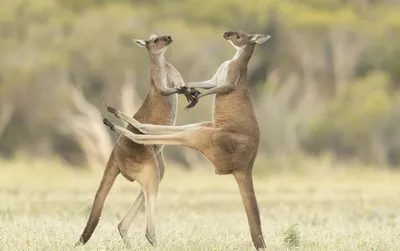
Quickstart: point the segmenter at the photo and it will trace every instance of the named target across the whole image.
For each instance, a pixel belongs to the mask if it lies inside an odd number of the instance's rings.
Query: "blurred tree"
[[[111,134],[102,127],[100,118],[103,112],[102,101],[106,102],[133,114],[148,90],[148,53],[132,43],[131,38],[147,38],[151,33],[172,35],[174,41],[167,53],[167,58],[179,70],[186,81],[199,81],[211,78],[220,64],[234,55],[235,51],[222,37],[223,32],[229,30],[243,30],[253,33],[267,33],[273,36],[267,44],[257,47],[249,66],[249,79],[262,131],[261,149],[263,153],[285,159],[300,153],[315,154],[326,151],[335,153],[339,158],[355,158],[365,162],[399,165],[399,117],[400,55],[400,6],[397,1],[315,0],[298,1],[286,0],[260,0],[245,2],[238,0],[210,0],[207,4],[198,0],[179,1],[153,0],[46,0],[38,1],[16,0],[0,0],[0,154],[11,157],[21,152],[41,157],[60,156],[75,164],[87,164],[98,167],[104,163],[116,134]],[[210,119],[213,97],[206,97],[193,111],[182,111],[187,102],[180,96],[180,111],[177,124],[191,123]],[[205,160],[200,155],[189,149],[166,147],[166,157],[190,167]],[[73,83],[80,88],[70,87],[66,88],[64,83]],[[77,104],[88,108],[79,111]]]
[[[382,139],[383,128],[388,117],[395,107],[388,91],[389,80],[387,74],[380,72],[371,72],[368,76],[357,81],[334,99],[329,105],[325,114],[314,126],[309,136],[305,141],[309,152],[320,153],[323,151],[330,151],[340,158],[351,158],[358,157],[367,162],[377,162],[377,164],[386,164],[387,159],[385,147],[385,143]]]

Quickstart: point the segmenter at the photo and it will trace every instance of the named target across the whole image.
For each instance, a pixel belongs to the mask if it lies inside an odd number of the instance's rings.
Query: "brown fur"
[[[164,176],[165,163],[163,157],[161,145],[149,146],[138,144],[121,135],[117,141],[111,153],[100,185],[97,191],[90,215],[88,221],[77,245],[85,244],[90,238],[96,227],[99,220],[104,202],[113,184],[116,177],[120,173],[127,179],[131,181],[137,180],[142,187],[141,191],[124,218],[118,226],[121,236],[127,245],[130,245],[127,236],[128,229],[139,210],[146,200],[147,220],[147,225],[146,236],[151,244],[155,244],[155,231],[154,208],[155,199],[157,195],[158,184]],[[184,83],[179,72],[171,65],[165,61],[163,54],[172,40],[169,36],[158,37],[155,35],[151,35],[149,40],[134,40],[138,45],[147,49],[151,61],[150,68],[150,87],[144,102],[133,117],[139,122],[163,125],[174,125],[176,120],[177,110],[177,98],[175,94]],[[127,125],[127,130],[134,133],[141,133],[131,125]]]
[[[145,145],[159,144],[172,145],[183,145],[202,153],[214,166],[216,174],[233,174],[238,184],[247,216],[252,240],[256,249],[265,249],[265,244],[262,234],[260,217],[252,179],[252,169],[259,148],[260,136],[259,126],[256,118],[248,85],[247,74],[247,65],[253,53],[256,43],[260,44],[268,40],[270,36],[258,35],[250,35],[244,32],[226,32],[223,37],[232,43],[237,50],[237,54],[230,60],[223,63],[210,81],[187,83],[187,87],[202,88],[208,89],[199,95],[198,99],[207,95],[216,94],[214,103],[213,116],[214,121],[182,126],[160,126],[145,124],[132,120],[126,120],[146,135],[140,135],[132,133],[118,126],[112,127],[117,131],[133,141]],[[122,112],[118,111],[116,115],[121,117]]]

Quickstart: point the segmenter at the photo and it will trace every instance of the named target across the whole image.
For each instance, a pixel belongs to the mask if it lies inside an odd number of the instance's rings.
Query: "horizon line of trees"
[[[129,0],[1,0],[0,5],[0,156],[11,159],[21,153],[44,158],[57,156],[73,164],[103,168],[117,135],[111,133],[102,125],[103,101],[131,114],[138,108],[148,89],[148,54],[133,44],[131,38],[147,38],[151,33],[172,35],[174,40],[167,52],[167,58],[181,73],[185,81],[200,81],[210,78],[221,63],[234,55],[234,49],[221,38],[224,31],[231,30],[244,30],[250,33],[264,33],[273,36],[268,42],[257,47],[249,66],[249,81],[261,130],[262,140],[260,150],[261,159],[279,156],[289,159],[301,154],[316,156],[328,153],[341,161],[352,160],[379,166],[400,167],[400,14],[400,4],[393,0],[304,0],[268,0],[243,2],[238,0],[209,0],[207,4],[198,0],[176,1],[153,0],[149,1]],[[191,123],[211,119],[212,97],[206,97],[190,112],[183,111],[186,101],[181,98],[177,124]],[[195,163],[204,163],[205,159],[192,150],[180,147],[166,147],[167,158],[178,162],[189,168]]]

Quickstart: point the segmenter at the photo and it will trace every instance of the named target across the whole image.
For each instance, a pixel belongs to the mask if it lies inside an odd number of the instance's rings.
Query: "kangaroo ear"
[[[137,39],[132,39],[132,41],[140,47],[146,47],[146,44],[147,46],[148,41]]]
[[[149,40],[151,40],[157,38],[157,35],[153,33],[153,34],[150,35]]]
[[[257,43],[257,44],[261,44],[265,42],[270,38],[272,37],[269,35],[255,34],[254,36],[253,34],[250,40],[251,41]]]

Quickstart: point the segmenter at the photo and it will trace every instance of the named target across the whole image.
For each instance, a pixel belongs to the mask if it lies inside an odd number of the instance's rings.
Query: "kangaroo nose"
[[[171,36],[169,36],[165,37],[169,40],[172,40]]]
[[[231,35],[233,33],[229,31],[228,31],[224,33],[223,37],[227,37]]]

